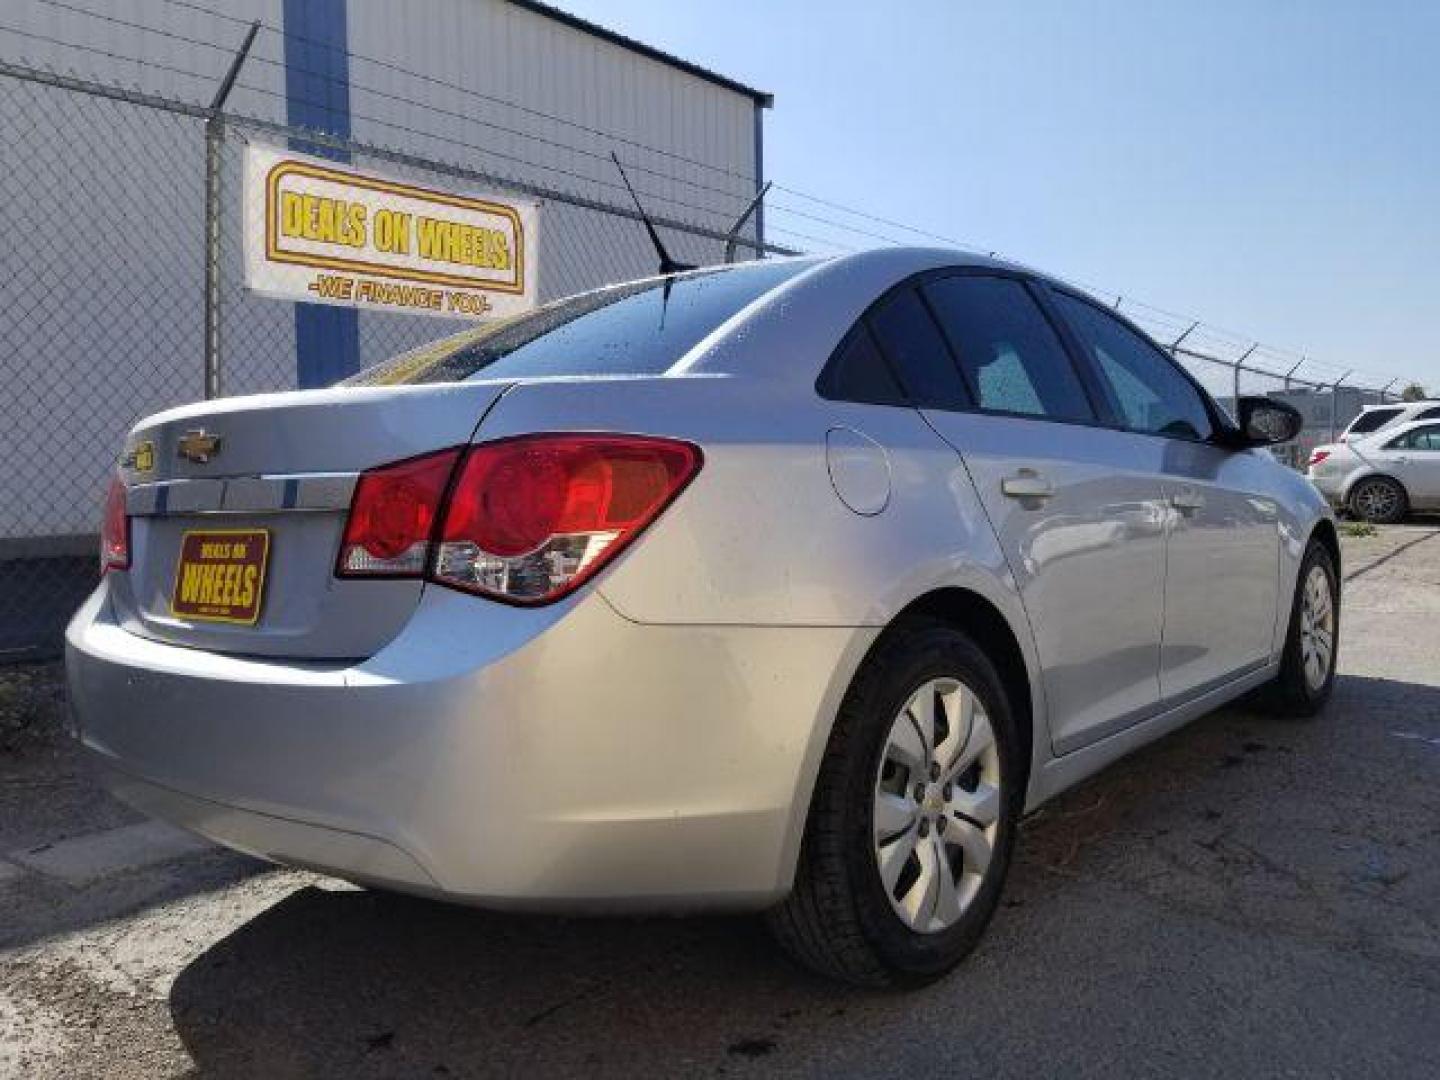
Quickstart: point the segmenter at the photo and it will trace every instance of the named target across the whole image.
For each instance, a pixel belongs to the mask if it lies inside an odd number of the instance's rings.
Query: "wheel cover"
[[[1386,518],[1398,509],[1400,498],[1399,492],[1393,484],[1377,481],[1363,482],[1356,492],[1355,499],[1356,507],[1365,518]]]
[[[1317,565],[1311,568],[1304,582],[1301,599],[1300,624],[1300,641],[1302,665],[1307,686],[1311,691],[1318,691],[1328,678],[1334,654],[1335,615],[1330,576],[1323,566]]]
[[[1000,761],[992,726],[974,691],[957,678],[930,679],[913,693],[892,723],[875,777],[872,828],[874,852],[881,882],[893,909],[908,928],[921,933],[937,933],[952,927],[965,912],[985,880],[997,839],[1002,803]]]

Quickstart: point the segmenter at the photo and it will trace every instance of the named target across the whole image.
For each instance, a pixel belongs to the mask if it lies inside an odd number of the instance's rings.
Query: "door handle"
[[[1002,493],[1007,497],[1019,499],[1048,499],[1054,495],[1053,485],[1044,477],[1032,470],[1022,469],[1016,475],[1004,478],[1001,485]]]
[[[1172,494],[1169,501],[1172,507],[1186,515],[1192,514],[1205,506],[1205,498],[1200,494],[1193,491],[1183,491]]]

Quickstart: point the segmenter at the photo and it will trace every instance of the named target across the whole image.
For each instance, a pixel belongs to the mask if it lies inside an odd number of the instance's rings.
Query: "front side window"
[[[1401,408],[1392,409],[1373,409],[1362,413],[1353,421],[1348,430],[1349,434],[1362,434],[1375,431],[1400,414]]]
[[[1123,423],[1131,430],[1182,439],[1205,440],[1213,434],[1213,423],[1199,391],[1154,344],[1111,315],[1092,304],[1057,290],[1051,295],[1092,361]]]
[[[1400,449],[1427,452],[1440,451],[1440,425],[1432,425],[1414,429],[1397,438],[1387,445],[1387,449]]]
[[[515,317],[484,324],[385,361],[344,380],[341,385],[364,386],[454,382],[470,378],[518,378],[543,376],[663,374],[720,324],[769,291],[814,264],[806,260],[782,260],[626,284],[560,300]]]
[[[949,343],[978,406],[986,410],[1074,421],[1094,420],[1094,414],[1080,382],[1059,339],[1022,283],[1008,278],[958,275],[931,281],[922,288]]]

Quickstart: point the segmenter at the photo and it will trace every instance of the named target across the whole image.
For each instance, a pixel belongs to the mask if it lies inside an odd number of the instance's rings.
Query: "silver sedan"
[[[941,975],[972,949],[996,908],[1022,814],[1121,756],[1253,688],[1297,714],[1318,710],[1332,689],[1340,602],[1336,527],[1319,492],[1258,447],[1294,437],[1298,415],[1268,399],[1241,399],[1237,425],[1142,332],[1080,292],[1021,267],[940,250],[892,249],[843,257],[780,260],[641,281],[567,299],[401,356],[332,389],[231,399],[159,413],[131,431],[104,512],[102,584],[68,627],[69,674],[81,739],[126,801],[241,851],[365,883],[500,908],[607,910],[761,909],[782,943],[813,968],[857,983],[913,984]]]

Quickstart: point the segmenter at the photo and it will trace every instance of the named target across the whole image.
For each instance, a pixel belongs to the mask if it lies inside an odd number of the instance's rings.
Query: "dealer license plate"
[[[183,534],[171,603],[173,614],[191,620],[253,625],[258,621],[262,605],[268,562],[270,531],[263,529],[240,530],[190,530]]]

